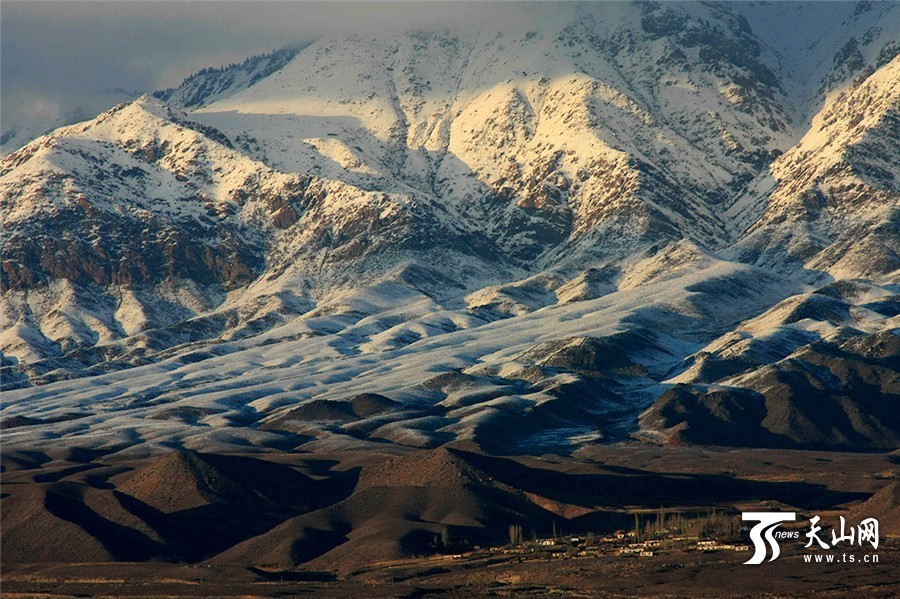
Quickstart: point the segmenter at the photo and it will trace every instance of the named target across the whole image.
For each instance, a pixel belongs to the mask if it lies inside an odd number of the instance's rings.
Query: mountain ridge
[[[59,443],[119,444],[100,435],[109,417],[150,449],[170,443],[226,449],[236,440],[257,447],[384,443],[433,448],[460,438],[498,451],[571,451],[584,444],[637,436],[664,441],[673,423],[640,415],[655,402],[710,401],[709,386],[724,386],[737,397],[762,385],[751,374],[824,346],[897,334],[899,162],[891,148],[900,124],[896,58],[889,32],[897,7],[841,8],[827,19],[845,19],[841,37],[807,29],[783,48],[806,44],[817,65],[797,65],[754,30],[775,7],[644,3],[566,6],[534,27],[512,24],[499,30],[420,32],[390,38],[330,37],[189,78],[181,87],[118,106],[91,121],[57,130],[4,157],[0,165],[3,238],[2,365],[8,421],[10,442],[28,444],[38,437],[29,420],[56,431]],[[364,393],[380,393],[402,406],[380,414],[350,414],[340,423],[287,412],[310,401],[344,401]],[[850,447],[888,444],[890,435],[869,431],[836,439]],[[549,362],[533,356],[574,340],[582,340]],[[817,442],[819,432],[790,432],[792,443]],[[93,385],[110,385],[103,401],[91,400]],[[881,390],[889,402],[898,396],[895,380]],[[848,399],[864,411],[861,386]],[[675,384],[691,388],[672,400]],[[815,114],[807,128],[799,115]],[[613,367],[625,355],[630,367]]]

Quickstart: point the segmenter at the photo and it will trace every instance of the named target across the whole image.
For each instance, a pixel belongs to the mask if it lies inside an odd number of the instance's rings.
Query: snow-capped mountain
[[[282,68],[304,47],[301,43],[266,54],[250,57],[241,63],[225,67],[205,69],[189,77],[178,87],[154,92],[153,96],[164,101],[170,106],[182,109],[194,109],[247,88]]]
[[[86,100],[87,107],[81,105],[61,114],[54,108],[49,107],[33,109],[34,113],[9,126],[9,122],[4,122],[2,132],[0,136],[0,157],[5,156],[39,137],[50,133],[56,129],[92,118],[97,112],[120,103],[133,100],[140,96],[140,93],[122,89],[102,90]]]
[[[465,438],[497,451],[570,450],[585,442],[628,435],[725,443],[733,412],[743,410],[796,366],[843,390],[833,409],[853,416],[839,434],[751,419],[764,434],[736,436],[734,444],[895,444],[896,423],[859,394],[897,401],[896,364],[869,347],[893,347],[897,325],[900,90],[900,12],[893,2],[830,5],[621,3],[555,5],[529,26],[328,38],[190,77],[181,87],[147,96],[34,140],[1,161],[3,373],[4,395],[10,442],[51,434],[59,442],[119,448],[140,441],[162,445],[365,444],[375,440],[427,447]],[[824,355],[870,368],[862,378],[822,373]],[[383,398],[375,413],[358,413],[347,400],[370,393]],[[802,415],[819,407],[787,395],[770,401]],[[724,395],[735,409],[715,410]]]
[[[895,177],[900,163],[896,149],[900,128],[898,109],[900,105],[900,62],[895,58],[867,77],[862,77],[830,98],[821,112],[816,115],[809,130],[799,142],[770,166],[770,174],[749,190],[750,197],[738,200],[738,206],[747,206],[753,222],[737,246],[762,261],[794,259],[817,271],[828,273],[836,278],[877,277],[900,269],[898,226],[900,215],[900,188]],[[753,212],[765,205],[765,212],[758,219]],[[768,186],[761,198],[752,196]]]

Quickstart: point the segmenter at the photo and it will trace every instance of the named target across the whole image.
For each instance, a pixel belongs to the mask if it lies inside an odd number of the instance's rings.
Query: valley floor
[[[900,555],[900,547],[894,540],[881,548],[883,563],[878,566],[805,564],[799,555],[786,556],[761,568],[742,564],[746,554],[728,552],[708,553],[677,551],[650,557],[595,557],[562,559],[476,558],[456,560],[446,556],[405,560],[375,566],[358,575],[334,581],[325,573],[285,574],[262,576],[240,567],[210,567],[163,564],[101,564],[22,566],[13,568],[3,577],[4,597],[131,597],[135,598],[190,597],[261,597],[384,598],[565,597],[808,597],[812,592],[821,597],[896,598],[900,588],[895,572]]]
[[[586,447],[574,456],[496,457],[469,447],[404,452],[387,446],[384,453],[277,453],[247,456],[172,453],[127,461],[74,450],[62,455],[20,451],[3,454],[3,507],[2,585],[4,597],[533,597],[677,597],[840,596],[893,597],[900,593],[897,566],[900,555],[900,504],[897,500],[897,454],[716,448],[625,443]],[[851,526],[868,516],[880,519],[878,550],[856,545],[834,551],[835,563],[806,563],[801,542],[782,541],[782,556],[759,566],[744,565],[751,553],[720,546],[750,544],[740,529],[740,511],[795,511],[798,531],[818,514],[830,539],[829,524],[845,516]],[[840,562],[844,554],[879,554],[878,564]],[[522,522],[522,544],[509,546],[508,522]],[[718,540],[720,550],[704,551],[697,545],[703,539]],[[655,538],[643,555],[627,550]],[[635,520],[640,521],[640,539],[632,535]]]

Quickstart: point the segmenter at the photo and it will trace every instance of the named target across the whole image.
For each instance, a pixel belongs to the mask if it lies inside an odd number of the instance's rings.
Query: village
[[[635,512],[635,527],[631,530],[618,530],[612,533],[601,535],[591,534],[565,535],[558,532],[554,524],[551,536],[541,537],[533,534],[530,540],[524,540],[522,525],[509,525],[509,544],[487,548],[474,547],[473,551],[451,555],[455,559],[487,557],[493,555],[541,559],[570,559],[612,556],[633,557],[651,557],[669,552],[697,551],[702,552],[717,552],[722,551],[749,552],[751,547],[742,540],[742,524],[739,516],[713,512],[688,518],[681,514],[654,513],[642,527],[641,514]]]
[[[596,537],[592,535],[557,538],[540,539],[535,543],[524,543],[520,545],[491,549],[491,552],[498,552],[506,554],[522,554],[537,553],[544,557],[573,558],[606,556],[613,555],[618,556],[649,557],[669,551],[679,551],[692,550],[708,552],[715,551],[750,551],[750,546],[741,543],[737,544],[693,536],[664,536],[639,541],[633,532],[618,531],[610,536]]]

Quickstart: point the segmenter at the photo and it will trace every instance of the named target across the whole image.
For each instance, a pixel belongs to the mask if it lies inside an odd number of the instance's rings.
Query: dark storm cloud
[[[455,2],[359,2],[125,2],[17,2],[3,0],[0,18],[0,89],[2,93],[1,128],[6,129],[41,113],[43,119],[75,111],[86,118],[128,97],[124,92],[145,92],[178,84],[184,77],[204,67],[227,64],[292,43],[310,41],[321,35],[414,29],[455,28],[525,17],[539,9],[536,4]]]

